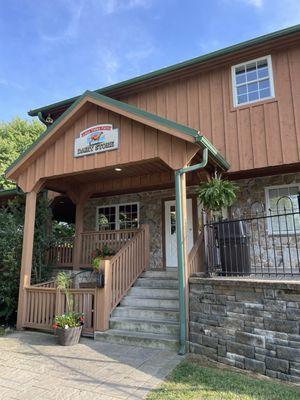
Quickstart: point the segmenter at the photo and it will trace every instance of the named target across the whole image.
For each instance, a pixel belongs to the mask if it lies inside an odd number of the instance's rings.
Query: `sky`
[[[86,90],[93,90],[228,46],[267,33],[300,23],[300,0],[102,0],[0,0],[0,121],[10,121],[13,117],[30,118],[26,115],[29,110],[43,106],[81,94]]]

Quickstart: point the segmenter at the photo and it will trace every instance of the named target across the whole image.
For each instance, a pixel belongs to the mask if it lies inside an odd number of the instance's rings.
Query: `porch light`
[[[123,168],[117,167],[116,166],[115,171],[119,172],[123,170],[121,169]]]

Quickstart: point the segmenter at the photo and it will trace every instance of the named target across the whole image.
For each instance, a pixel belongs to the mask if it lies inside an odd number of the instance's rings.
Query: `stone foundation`
[[[277,281],[247,280],[223,278],[208,279],[204,278],[190,278],[190,352],[200,354],[218,362],[253,371],[275,378],[300,383],[300,283]]]

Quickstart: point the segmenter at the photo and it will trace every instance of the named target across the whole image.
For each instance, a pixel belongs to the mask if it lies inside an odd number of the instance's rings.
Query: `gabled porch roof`
[[[87,91],[82,94],[52,125],[48,127],[44,133],[6,170],[5,174],[7,178],[14,179],[15,175],[18,175],[18,171],[25,163],[31,159],[38,150],[46,146],[47,142],[64,126],[72,121],[79,111],[88,103],[95,104],[113,112],[169,134],[190,143],[197,144],[202,149],[207,148],[209,153],[209,158],[211,162],[222,170],[227,170],[229,165],[219,152],[199,131],[173,121],[145,111],[136,107],[94,92]]]

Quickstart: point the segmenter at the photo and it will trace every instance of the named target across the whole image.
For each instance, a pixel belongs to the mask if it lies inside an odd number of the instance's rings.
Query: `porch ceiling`
[[[91,187],[96,189],[104,183],[114,182],[117,187],[119,182],[123,186],[125,181],[129,183],[131,177],[135,181],[137,186],[139,186],[141,177],[151,176],[152,185],[163,183],[164,177],[173,176],[174,172],[169,166],[159,159],[154,159],[150,161],[132,163],[120,165],[121,171],[115,171],[119,167],[117,163],[115,166],[91,171],[85,171],[76,173],[69,175],[65,175],[51,178],[46,181],[46,186],[48,189],[57,191],[65,194],[70,188],[74,189]]]

